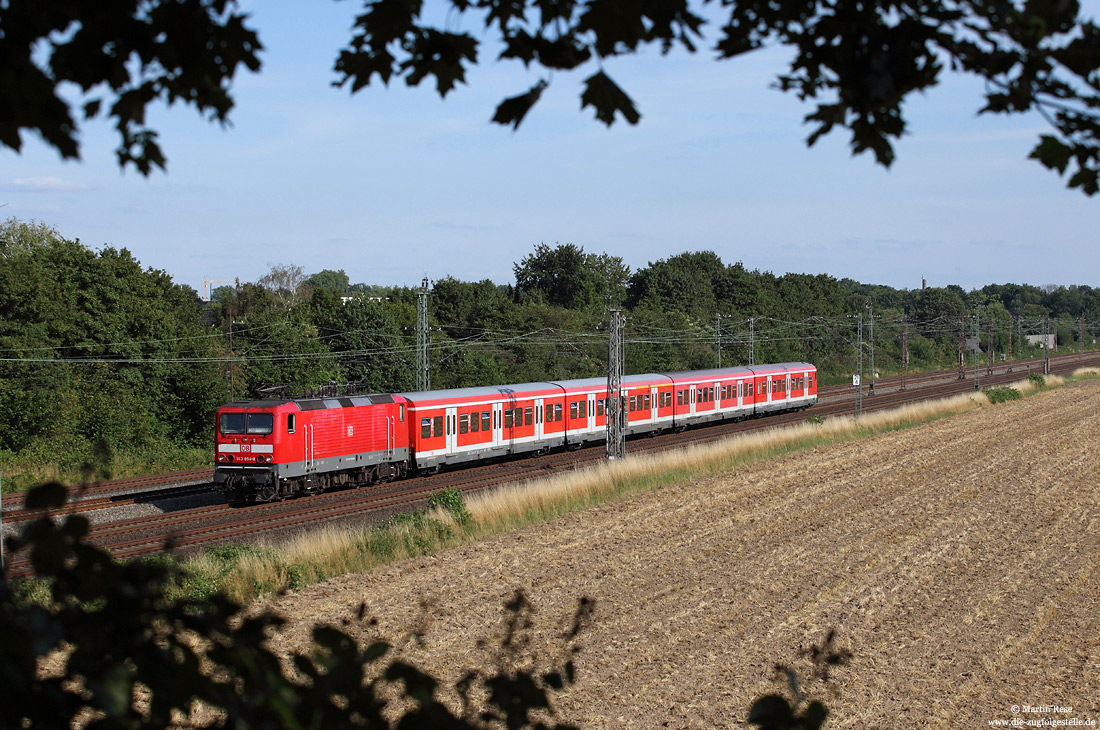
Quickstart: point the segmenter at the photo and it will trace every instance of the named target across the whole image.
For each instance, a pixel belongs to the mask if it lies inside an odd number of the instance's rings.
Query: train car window
[[[512,409],[508,409],[504,411],[504,428],[512,428],[513,426],[514,413]]]
[[[579,401],[579,418],[587,418],[587,401]]]
[[[480,417],[478,412],[476,411],[470,414],[470,432],[479,432]]]
[[[809,386],[812,390],[813,384],[813,377],[812,375],[808,377],[808,380]]]
[[[219,431],[223,434],[242,434],[246,432],[246,414],[242,413],[222,413],[219,418]]]
[[[459,430],[458,428],[460,434],[465,434],[469,432],[469,414],[460,414],[459,417]]]
[[[270,413],[250,413],[247,419],[247,432],[250,434],[271,434],[274,429],[274,415]]]
[[[421,438],[427,439],[431,437],[431,418],[421,418]]]
[[[578,401],[570,401],[570,418],[574,419],[578,418]]]
[[[444,425],[442,416],[438,416],[434,418],[433,427],[433,432],[435,436],[440,436],[444,435]]]
[[[290,413],[292,414],[287,414],[287,433],[291,434],[295,432],[296,418],[296,414]]]
[[[490,411],[485,411],[481,413],[481,427],[483,431],[491,431]]]
[[[651,406],[650,395],[645,393],[643,396],[643,405],[642,410],[650,410]]]
[[[599,417],[605,415],[605,399],[597,399],[596,404],[596,412]]]
[[[684,405],[684,390],[677,390],[677,405]]]
[[[533,408],[529,406],[523,409],[523,425],[529,426],[533,424]]]
[[[553,422],[553,405],[549,403],[545,405],[545,409],[544,422],[549,423]]]

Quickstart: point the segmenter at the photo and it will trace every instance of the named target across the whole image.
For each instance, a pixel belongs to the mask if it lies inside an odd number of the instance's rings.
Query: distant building
[[[1049,351],[1056,351],[1057,347],[1056,334],[1048,334],[1046,335],[1026,335],[1026,339],[1029,345],[1034,346],[1038,346]]]

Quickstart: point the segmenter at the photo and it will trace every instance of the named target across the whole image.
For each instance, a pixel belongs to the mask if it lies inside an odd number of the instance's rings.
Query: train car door
[[[696,414],[697,386],[693,384],[690,387],[689,397],[690,405],[689,414]]]
[[[534,398],[534,405],[533,421],[534,429],[534,437],[536,442],[541,441],[544,436],[544,421],[543,417],[544,407],[544,398]]]
[[[306,471],[310,471],[314,469],[314,445],[313,432],[314,428],[312,424],[308,424],[303,427],[303,432],[305,447],[305,467]]]
[[[498,402],[492,404],[492,430],[493,436],[492,443],[494,447],[498,447],[502,445],[504,441],[503,432],[503,405]]]
[[[445,411],[445,419],[446,425],[445,429],[446,435],[446,441],[445,454],[453,454],[457,452],[458,419],[456,407],[447,407]]]
[[[587,411],[587,431],[594,431],[596,428],[596,398],[595,394],[587,394],[587,400],[588,404]]]
[[[658,415],[658,391],[657,386],[650,386],[650,411],[649,418],[652,422],[656,422]]]

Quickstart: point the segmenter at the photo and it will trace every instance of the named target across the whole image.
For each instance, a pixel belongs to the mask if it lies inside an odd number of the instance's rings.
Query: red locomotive
[[[437,471],[441,466],[581,446],[606,439],[606,380],[597,378],[393,394],[234,402],[218,410],[214,482],[218,490],[234,501],[268,502],[340,485],[365,486],[403,477],[412,471]],[[621,389],[627,435],[686,427],[717,420],[735,420],[806,408],[817,402],[816,368],[807,362],[626,376]]]

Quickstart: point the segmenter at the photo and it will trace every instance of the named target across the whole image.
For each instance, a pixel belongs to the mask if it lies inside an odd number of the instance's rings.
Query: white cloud
[[[88,190],[86,185],[69,180],[64,180],[57,177],[31,177],[29,178],[18,178],[8,183],[5,187],[12,190],[29,191]]]

